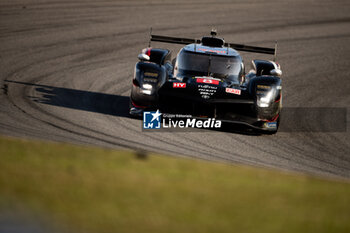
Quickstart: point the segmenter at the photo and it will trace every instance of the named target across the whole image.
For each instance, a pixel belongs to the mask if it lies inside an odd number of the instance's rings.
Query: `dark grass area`
[[[22,209],[37,216],[41,216],[53,226],[75,232],[257,232],[350,232],[350,183],[330,180],[242,166],[236,166],[157,155],[149,155],[145,152],[119,151],[54,143],[49,143],[0,138],[0,207],[2,211],[17,209]]]

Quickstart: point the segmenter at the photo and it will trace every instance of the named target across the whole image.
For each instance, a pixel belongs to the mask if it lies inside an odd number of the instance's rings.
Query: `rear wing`
[[[150,37],[150,41],[154,41],[168,43],[183,44],[187,45],[188,44],[197,43],[201,43],[201,40],[199,39],[193,39],[185,38],[173,37],[157,35],[152,35],[151,33]]]
[[[224,43],[224,47],[229,47],[239,51],[249,52],[258,53],[269,54],[274,55],[274,61],[276,57],[277,47],[277,41],[275,44],[275,48],[268,48],[264,47],[250,46],[242,44],[228,43]],[[150,34],[150,39],[149,46],[151,43],[151,41],[162,42],[166,43],[183,44],[185,45],[195,43],[201,43],[201,39],[195,39],[185,38],[175,37],[156,35]]]

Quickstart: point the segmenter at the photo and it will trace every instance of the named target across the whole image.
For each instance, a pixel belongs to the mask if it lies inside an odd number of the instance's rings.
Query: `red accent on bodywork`
[[[134,86],[139,87],[140,86],[138,81],[135,79],[134,78],[132,82]]]
[[[267,120],[267,122],[274,122],[278,119],[279,115],[278,113],[275,117],[270,120]]]
[[[148,48],[145,53],[147,55],[150,57],[151,55],[151,48]]]
[[[279,100],[278,98],[275,102],[279,102],[281,100],[282,96],[282,91],[280,94]]]
[[[145,106],[141,106],[136,104],[131,100],[132,105],[137,108],[147,108]]]

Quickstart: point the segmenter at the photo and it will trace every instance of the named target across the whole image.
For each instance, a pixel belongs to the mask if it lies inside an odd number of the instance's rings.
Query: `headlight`
[[[151,90],[147,90],[141,89],[141,93],[148,95],[151,95]]]
[[[270,90],[266,95],[262,96],[258,96],[257,99],[257,105],[260,107],[269,107],[271,101],[274,93],[274,90]]]
[[[148,84],[143,84],[142,88],[143,86],[143,89],[150,90],[152,89],[152,85]]]
[[[141,90],[140,88],[141,93],[148,95],[151,95],[152,94],[152,90],[153,86],[150,84],[143,84]]]

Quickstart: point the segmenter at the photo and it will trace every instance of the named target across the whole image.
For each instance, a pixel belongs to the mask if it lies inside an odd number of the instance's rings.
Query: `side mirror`
[[[270,72],[271,75],[277,76],[281,76],[282,75],[282,71],[279,69],[272,69]]]
[[[151,58],[147,55],[142,53],[138,55],[138,59],[141,61],[149,61],[150,59]]]

